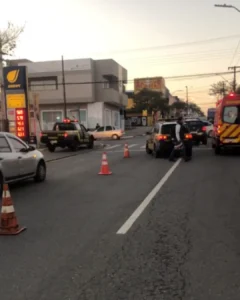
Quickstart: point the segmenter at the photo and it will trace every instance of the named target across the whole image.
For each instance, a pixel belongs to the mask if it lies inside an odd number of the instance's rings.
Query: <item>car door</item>
[[[21,177],[30,176],[34,174],[36,170],[36,160],[34,155],[32,151],[27,151],[27,147],[28,148],[26,144],[16,137],[8,136],[8,140],[9,140],[19,160],[20,166],[20,175]],[[26,152],[21,152],[21,150],[25,148]]]
[[[107,138],[111,138],[113,134],[115,134],[116,133],[113,128],[112,126],[106,126],[105,128],[104,137]]]
[[[8,140],[5,136],[0,136],[0,165],[4,178],[6,182],[16,179],[20,176],[20,165],[17,153],[14,152]]]
[[[89,135],[84,125],[80,124],[82,134],[83,134],[84,143],[87,144],[89,141]]]
[[[94,133],[94,137],[98,139],[104,138],[104,134],[105,128],[106,127],[102,126],[98,128]]]

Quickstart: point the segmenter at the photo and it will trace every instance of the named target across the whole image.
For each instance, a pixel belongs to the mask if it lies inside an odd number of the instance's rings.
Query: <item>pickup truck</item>
[[[78,123],[78,121],[73,121],[66,119],[62,122],[57,122],[55,123],[52,131],[42,131],[40,140],[42,144],[45,144],[50,152],[54,152],[57,147],[63,148],[68,147],[70,150],[75,151],[81,146],[83,145],[88,147],[88,149],[92,149],[94,146],[94,138],[92,134],[88,133],[86,129],[83,125]]]

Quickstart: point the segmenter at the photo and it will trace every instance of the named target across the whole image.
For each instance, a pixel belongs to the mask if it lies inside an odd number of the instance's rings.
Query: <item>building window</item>
[[[56,75],[55,77],[49,77],[29,78],[29,90],[34,91],[42,91],[57,90],[58,88],[58,83]]]
[[[104,81],[103,84],[103,88],[105,89],[109,89],[110,86],[109,81]]]
[[[63,119],[63,112],[61,111],[42,111],[42,129],[45,130],[52,130],[55,123],[57,122],[61,122]]]

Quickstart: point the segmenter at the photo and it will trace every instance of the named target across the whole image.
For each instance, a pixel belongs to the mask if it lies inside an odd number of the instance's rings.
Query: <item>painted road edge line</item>
[[[126,234],[132,226],[149,204],[160,190],[181,162],[181,159],[178,159],[174,164],[168,171],[161,179],[158,183],[137,208],[127,220],[121,227],[117,232],[116,234]]]

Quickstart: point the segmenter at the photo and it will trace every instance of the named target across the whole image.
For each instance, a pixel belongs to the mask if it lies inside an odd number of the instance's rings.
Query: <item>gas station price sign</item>
[[[16,122],[16,135],[20,138],[25,138],[26,136],[27,131],[26,124],[27,126],[26,113],[26,109],[24,108],[19,109],[21,108],[15,110]]]

